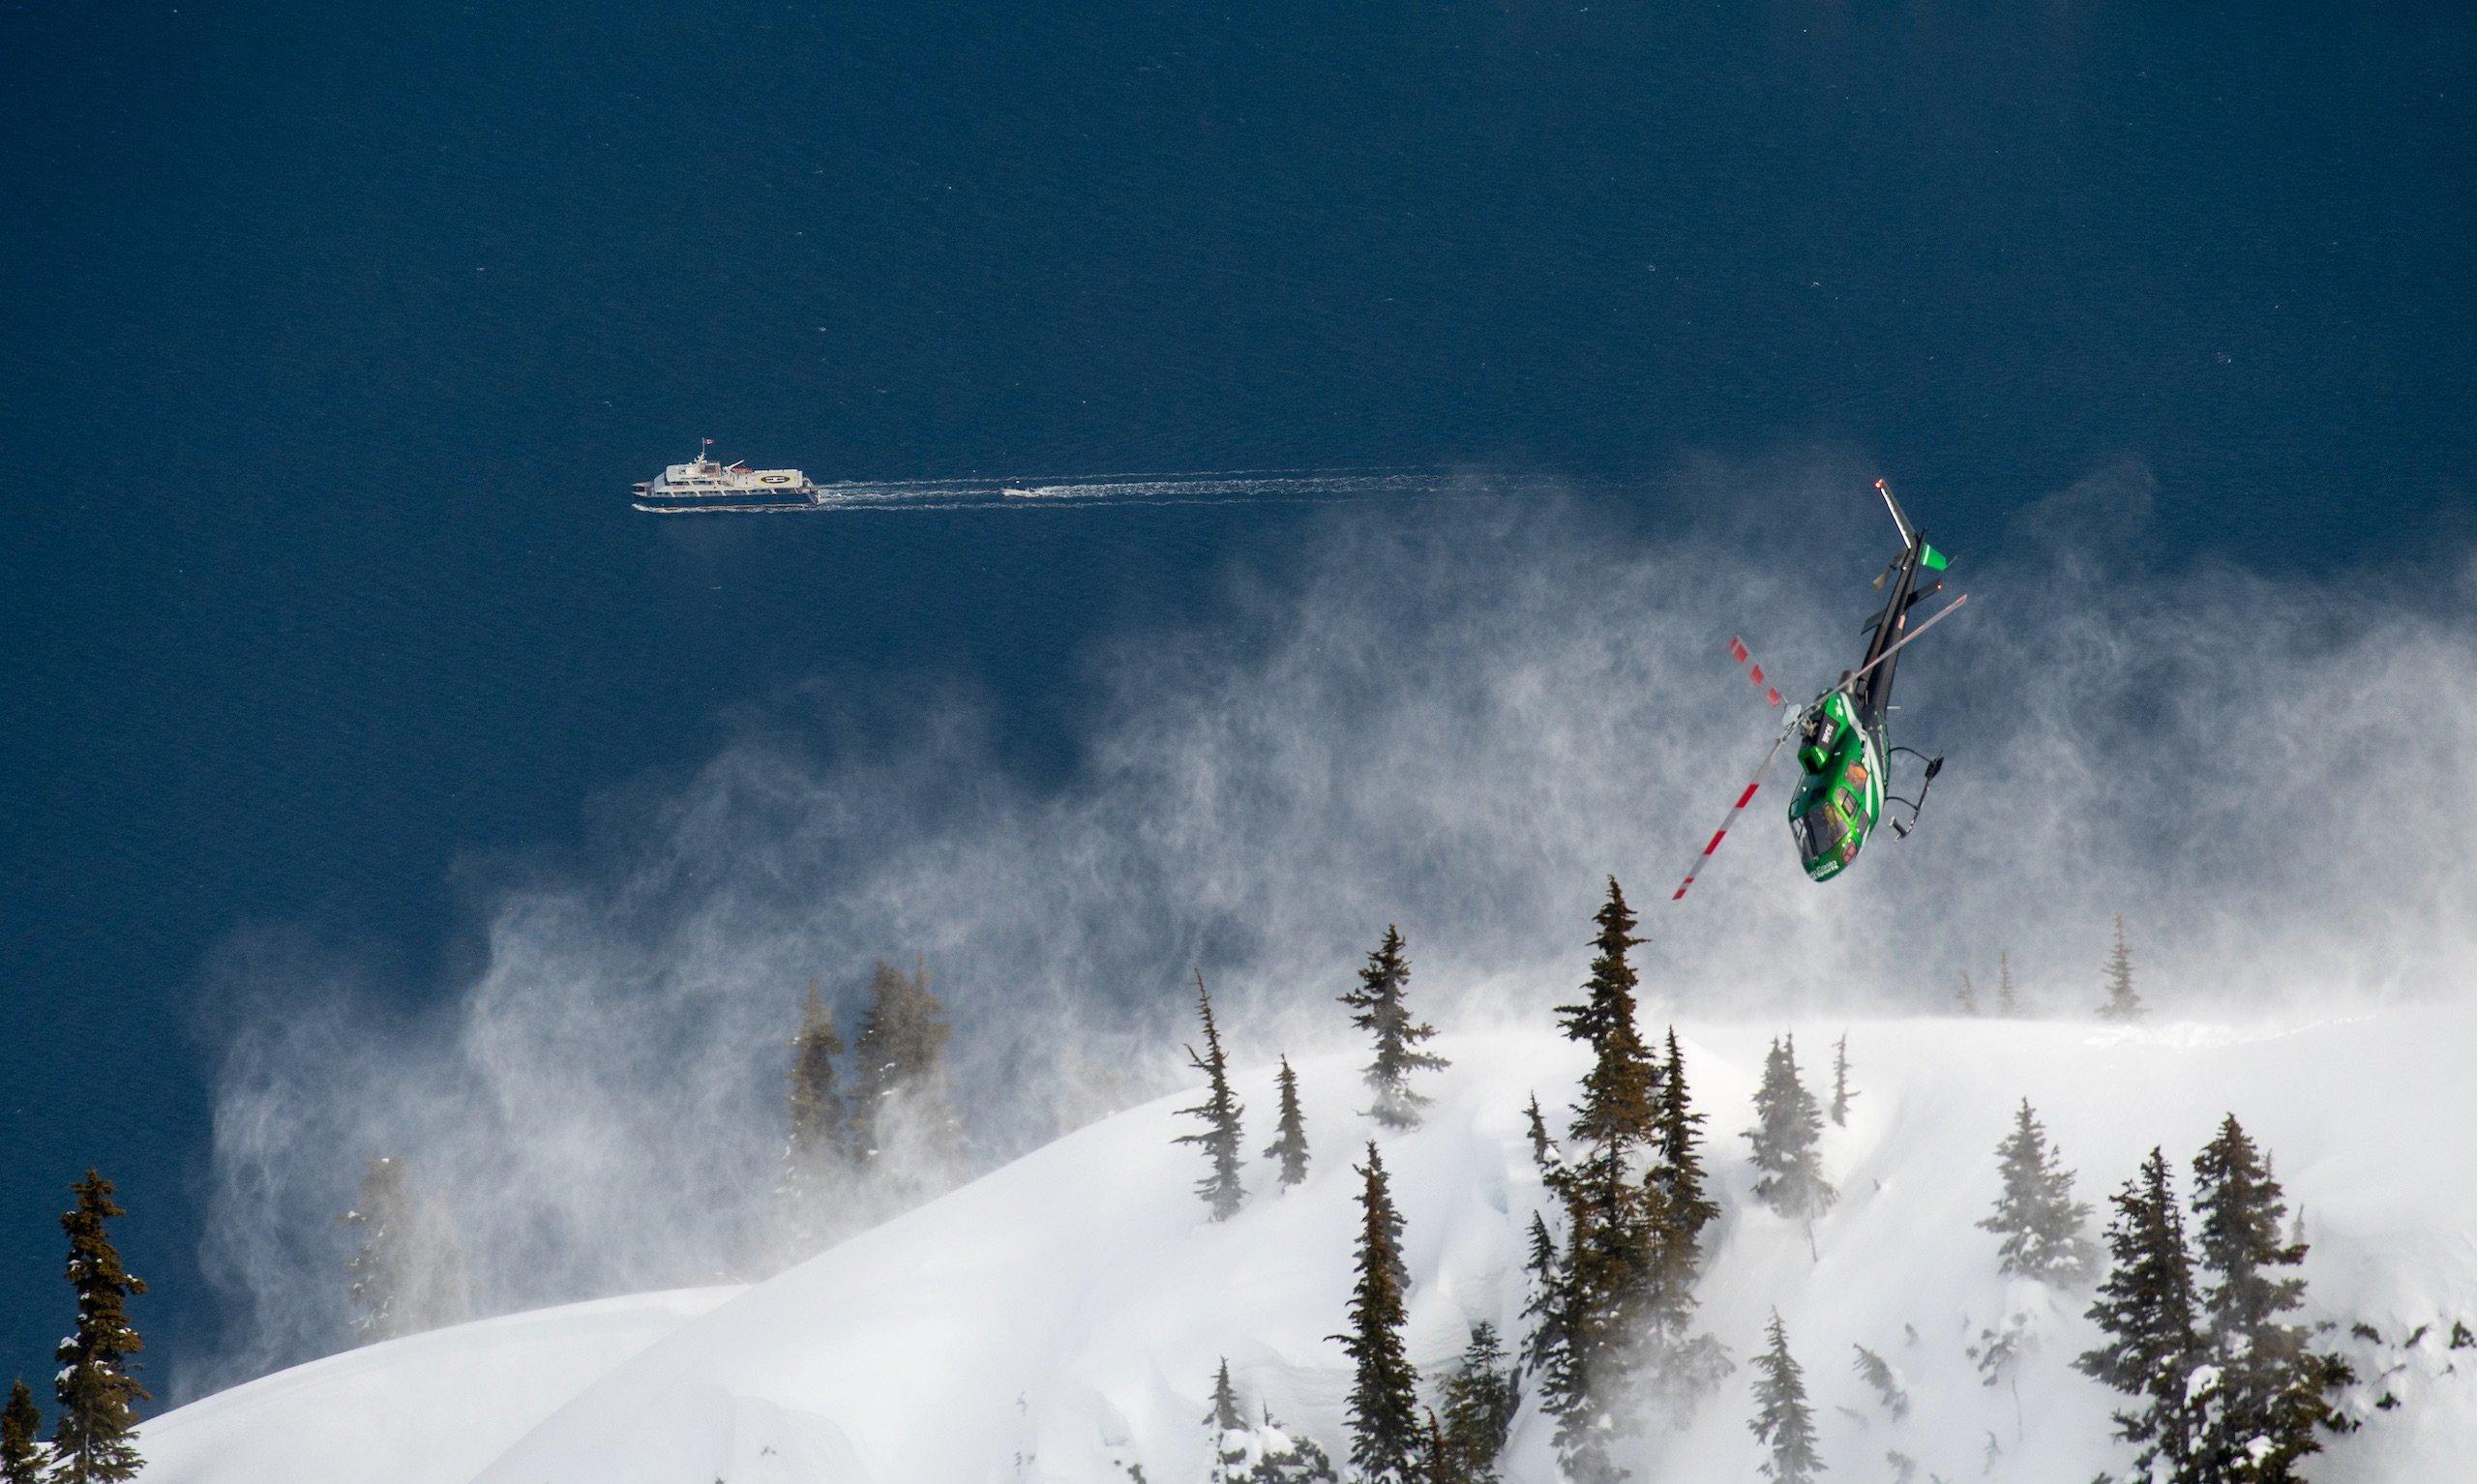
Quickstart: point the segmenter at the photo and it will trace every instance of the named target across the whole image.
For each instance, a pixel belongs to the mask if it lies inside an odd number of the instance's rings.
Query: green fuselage
[[[1806,873],[1816,881],[1829,880],[1853,862],[1882,812],[1885,745],[1880,725],[1866,726],[1848,695],[1837,690],[1827,694],[1810,712],[1798,736],[1801,777],[1788,810],[1791,828]]]

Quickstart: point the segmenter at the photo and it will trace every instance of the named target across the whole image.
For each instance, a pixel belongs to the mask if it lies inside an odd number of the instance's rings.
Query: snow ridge
[[[754,1288],[619,1299],[484,1321],[331,1357],[196,1403],[147,1424],[140,1440],[160,1484],[703,1484],[1125,1483],[1134,1465],[1154,1484],[1206,1478],[1215,1440],[1204,1423],[1215,1369],[1226,1356],[1243,1406],[1341,1457],[1347,1450],[1341,1327],[1357,1217],[1351,1151],[1377,1138],[1406,1224],[1410,1353],[1432,1384],[1482,1320],[1519,1340],[1525,1225],[1545,1198],[1532,1168],[1523,1109],[1535,1090],[1556,1123],[1583,1067],[1583,1050],[1541,1026],[1439,1039],[1451,1067],[1421,1083],[1436,1099],[1418,1130],[1388,1132],[1365,1116],[1358,1052],[1294,1059],[1313,1162],[1303,1184],[1282,1190],[1273,1160],[1250,1155],[1243,1209],[1216,1224],[1194,1194],[1200,1157],[1173,1143],[1189,1091],[1110,1117]],[[2092,1203],[2103,1202],[2155,1143],[2182,1166],[2231,1110],[2271,1152],[2311,1242],[2309,1313],[2358,1364],[2364,1427],[2308,1464],[2315,1480],[2451,1477],[2477,1424],[2477,1343],[2454,1348],[2477,1320],[2477,1165],[2463,1138],[2477,1096],[2453,1063],[2477,1030],[2477,1012],[2459,1008],[2389,1011],[2303,1026],[2206,1027],[1921,1019],[1782,1025],[1680,1025],[1723,1215],[1710,1232],[1701,1319],[1740,1366],[1686,1426],[1627,1445],[1636,1477],[1723,1481],[1752,1477],[1747,1365],[1776,1306],[1816,1404],[1822,1454],[1836,1478],[2083,1480],[2125,1462],[2106,1421],[2116,1398],[2070,1368],[2094,1339],[2086,1291],[1998,1275],[1996,1237],[1976,1228],[2000,1189],[1995,1151],[2026,1095]],[[1847,1126],[1825,1130],[1826,1172],[1842,1198],[1806,1232],[1755,1203],[1745,1129],[1768,1039],[1791,1027],[1813,1048],[1847,1030],[1854,1099]],[[1509,1482],[1553,1484],[1552,1428],[1527,1397],[1506,1462]],[[1268,1129],[1275,1068],[1236,1074],[1240,1098]],[[1859,1349],[1874,1353],[1906,1408],[1895,1409]]]

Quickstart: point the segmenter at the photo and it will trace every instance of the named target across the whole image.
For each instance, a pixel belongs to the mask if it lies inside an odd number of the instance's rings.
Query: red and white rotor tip
[[[1761,666],[1752,662],[1750,653],[1741,638],[1733,637],[1729,643],[1729,652],[1733,660],[1746,670],[1750,682],[1761,691],[1768,705],[1777,707],[1783,703],[1783,697],[1776,688],[1768,684],[1765,673]]]

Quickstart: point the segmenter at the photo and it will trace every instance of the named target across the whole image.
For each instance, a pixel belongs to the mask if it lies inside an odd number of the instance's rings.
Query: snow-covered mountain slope
[[[1347,1371],[1333,1335],[1344,1322],[1364,1118],[1355,1056],[1298,1059],[1315,1165],[1305,1185],[1279,1193],[1267,1161],[1250,1164],[1247,1208],[1216,1226],[1191,1192],[1202,1166],[1173,1098],[1111,1117],[692,1318],[723,1293],[655,1296],[488,1321],[323,1361],[183,1409],[146,1427],[151,1479],[491,1484],[958,1484],[1021,1479],[1123,1484],[1132,1463],[1156,1484],[1204,1476],[1206,1394],[1222,1356],[1247,1398],[1341,1453]],[[1751,1205],[1743,1130],[1771,1026],[1683,1024],[1689,1083],[1706,1113],[1724,1219],[1716,1231],[1702,1321],[1743,1360],[1776,1305],[1807,1376],[1834,1478],[1894,1479],[1893,1450],[1944,1478],[2082,1481],[2122,1458],[2106,1436],[2110,1394],[2072,1372],[2069,1359],[2092,1341],[2085,1297],[1997,1277],[1992,1236],[1973,1227],[1996,1192],[1995,1150],[2017,1098],[2031,1098],[2096,1204],[2159,1143],[2180,1169],[2230,1110],[2269,1147],[2313,1242],[2311,1305],[2369,1379],[2361,1399],[2399,1398],[2311,1466],[2319,1480],[2424,1480],[2457,1476],[2477,1429],[2477,1349],[2449,1349],[2454,1321],[2477,1326],[2477,1090],[2463,1070],[2477,1011],[2413,1010],[2266,1028],[1930,1020],[1798,1025],[1810,1086],[1823,1083],[1832,1038],[1847,1029],[1856,1104],[1825,1146],[1842,1199],[1812,1235]],[[1437,1099],[1422,1129],[1380,1139],[1406,1228],[1413,1357],[1432,1376],[1459,1350],[1473,1321],[1519,1333],[1522,1229],[1539,1197],[1520,1114],[1534,1089],[1557,1116],[1583,1064],[1580,1050],[1539,1027],[1444,1039],[1452,1067],[1424,1083]],[[1636,1444],[1637,1477],[1719,1481],[1754,1476],[1744,1367],[1682,1429]],[[2030,1350],[2012,1378],[1986,1385],[1970,1349],[2007,1323],[2028,1326]],[[1549,1428],[1528,1403],[1508,1459],[1513,1480],[1550,1481]],[[1852,1368],[1857,1344],[1893,1363],[1912,1405],[1895,1421]],[[1239,1080],[1252,1149],[1269,1140],[1272,1078],[1261,1068]]]
[[[275,1374],[192,1404],[146,1423],[141,1433],[147,1477],[195,1484],[287,1484],[291,1480],[381,1479],[403,1484],[461,1484],[601,1375],[739,1292],[733,1286],[635,1295],[487,1320],[347,1351]]]

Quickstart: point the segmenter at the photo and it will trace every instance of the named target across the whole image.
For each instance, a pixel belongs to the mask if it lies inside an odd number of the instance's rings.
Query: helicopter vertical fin
[[[1899,531],[1905,549],[1914,548],[1920,544],[1918,533],[1890,490],[1885,480],[1878,478],[1873,486],[1884,498]]]

